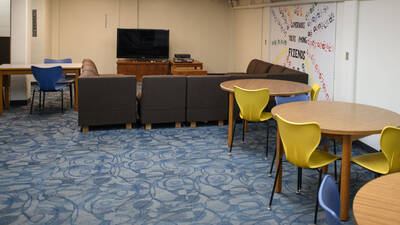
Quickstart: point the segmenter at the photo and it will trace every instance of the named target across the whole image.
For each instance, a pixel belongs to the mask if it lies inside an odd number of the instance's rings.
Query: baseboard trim
[[[378,152],[380,151],[376,149],[367,144],[364,143],[358,140],[356,141],[355,141],[352,143],[367,151],[372,153],[377,152]]]

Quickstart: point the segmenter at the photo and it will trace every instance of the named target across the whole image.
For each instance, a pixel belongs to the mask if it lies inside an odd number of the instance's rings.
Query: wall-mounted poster
[[[270,50],[270,59],[272,63],[282,65],[296,70],[305,72],[309,74],[309,84],[318,83],[321,87],[319,95],[319,100],[333,100],[334,69],[335,41],[336,3],[326,3],[322,4],[314,3],[315,4],[281,7],[271,7],[270,30],[271,37]]]

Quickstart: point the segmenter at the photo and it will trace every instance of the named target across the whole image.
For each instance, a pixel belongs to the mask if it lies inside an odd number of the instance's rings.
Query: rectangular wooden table
[[[3,88],[3,80],[5,76],[20,75],[32,74],[31,65],[44,68],[47,67],[61,66],[64,73],[70,73],[75,75],[75,109],[77,112],[79,108],[78,105],[78,79],[80,75],[81,65],[83,64],[69,63],[62,64],[30,64],[26,65],[22,64],[6,64],[0,65],[0,84]],[[10,83],[8,83],[5,88],[4,104],[6,109],[9,107],[9,97]],[[0,116],[3,112],[3,92],[1,89],[0,94]]]

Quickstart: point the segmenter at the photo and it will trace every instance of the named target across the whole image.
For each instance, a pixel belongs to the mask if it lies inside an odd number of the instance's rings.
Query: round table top
[[[386,175],[375,179],[364,185],[356,194],[353,204],[353,212],[356,223],[360,225],[367,225],[369,224],[374,225],[378,224],[382,225],[387,224],[400,224],[400,173],[394,173],[392,174]]]
[[[267,79],[239,79],[237,80],[233,80],[222,82],[219,86],[224,90],[230,92],[234,92],[233,87],[236,86],[246,89],[251,90],[255,90],[264,88],[268,88],[270,96],[286,96],[302,94],[307,93],[311,91],[311,87],[308,85],[302,83],[290,81],[281,80]]]
[[[394,112],[382,108],[366,105],[353,103],[320,101],[306,101],[302,102],[295,102],[283,104],[274,107],[271,111],[274,117],[277,113],[283,118],[289,121],[300,123],[305,122],[315,122],[319,123],[322,133],[326,134],[345,135],[367,135],[380,133],[385,126],[400,126],[400,115]]]

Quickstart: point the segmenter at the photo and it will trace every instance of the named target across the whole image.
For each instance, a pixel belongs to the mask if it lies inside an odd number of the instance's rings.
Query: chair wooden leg
[[[82,132],[88,132],[89,130],[89,126],[83,126],[82,128]]]
[[[196,126],[196,122],[191,122],[190,125],[191,128],[195,128]]]
[[[146,124],[145,127],[146,130],[151,130],[152,129],[152,125],[150,124]]]
[[[218,121],[218,126],[223,126],[224,125],[224,121]]]
[[[126,131],[127,130],[131,130],[132,128],[132,123],[126,123],[125,126]]]
[[[31,101],[30,114],[32,114],[33,110],[33,106],[35,94],[36,89],[34,89],[33,92]]]
[[[181,128],[181,122],[176,122],[175,124],[175,128]]]
[[[4,108],[5,106],[5,92],[3,92],[3,87],[1,83],[0,83],[2,94],[2,102]]]

